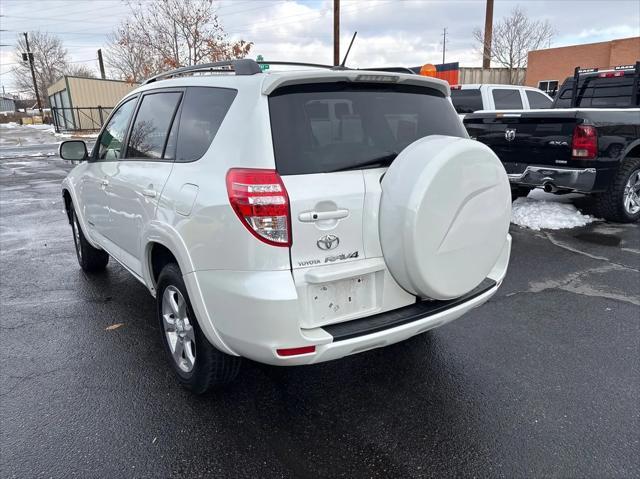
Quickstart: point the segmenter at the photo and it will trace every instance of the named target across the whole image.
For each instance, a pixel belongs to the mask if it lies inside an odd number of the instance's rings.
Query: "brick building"
[[[633,64],[640,59],[640,36],[610,41],[533,51],[529,52],[525,85],[537,87],[545,91],[550,92],[557,88],[567,77],[572,76],[576,65],[585,68],[608,68],[620,65],[628,65]]]

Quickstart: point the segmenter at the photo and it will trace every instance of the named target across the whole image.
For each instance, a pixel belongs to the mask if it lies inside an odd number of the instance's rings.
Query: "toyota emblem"
[[[516,136],[516,129],[507,128],[505,131],[505,137],[506,141],[510,142],[514,140]]]
[[[339,244],[339,239],[337,236],[329,234],[331,235],[325,235],[317,240],[317,245],[319,249],[324,250],[331,250],[337,248]]]

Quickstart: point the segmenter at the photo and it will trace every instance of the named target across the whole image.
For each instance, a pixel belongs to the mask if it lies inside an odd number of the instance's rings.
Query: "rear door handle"
[[[345,209],[339,209],[332,211],[308,211],[300,213],[298,217],[299,221],[304,222],[313,222],[325,220],[338,219],[342,219],[348,217],[349,211]]]
[[[156,196],[156,191],[151,189],[144,189],[142,192],[143,196],[150,198],[155,198]]]

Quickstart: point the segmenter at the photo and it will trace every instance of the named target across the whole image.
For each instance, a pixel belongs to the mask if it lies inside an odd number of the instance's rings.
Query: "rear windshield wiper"
[[[359,163],[352,164],[350,165],[333,170],[334,172],[341,171],[364,168],[376,165],[382,166],[386,166],[390,165],[393,160],[398,156],[398,153],[393,152],[381,156],[372,158]]]

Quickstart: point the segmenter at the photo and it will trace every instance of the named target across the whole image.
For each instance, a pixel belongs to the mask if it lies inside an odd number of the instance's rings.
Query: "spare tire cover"
[[[507,237],[511,213],[510,185],[504,168],[497,156],[486,146],[478,142],[463,138],[435,135],[417,140],[402,151],[390,166],[382,181],[379,221],[381,246],[387,267],[398,284],[407,291],[421,297],[444,300],[460,297],[474,289],[486,278],[501,254]]]

